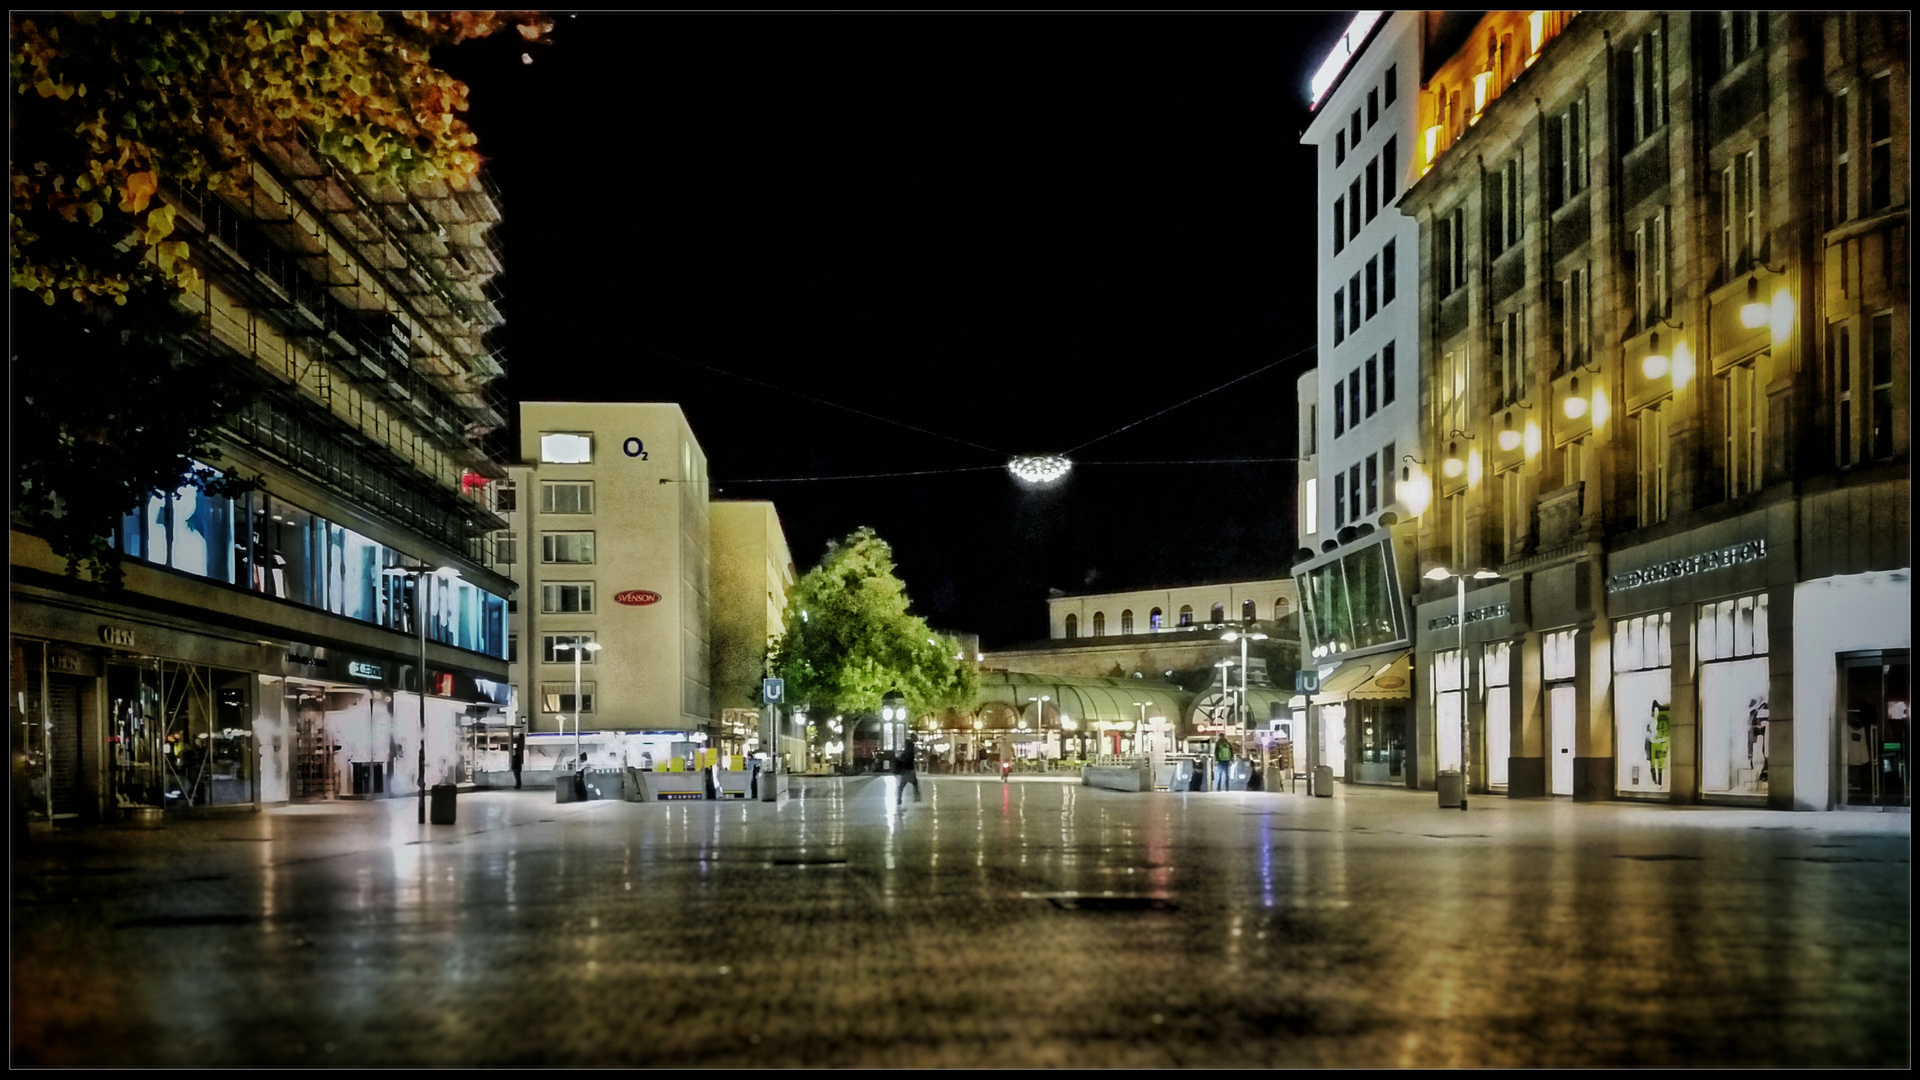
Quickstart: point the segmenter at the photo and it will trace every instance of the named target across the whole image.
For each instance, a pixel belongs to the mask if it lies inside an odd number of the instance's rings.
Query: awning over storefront
[[[1312,697],[1315,702],[1355,699],[1405,699],[1411,696],[1411,654],[1407,652],[1390,652],[1349,659],[1335,665],[1323,665],[1320,669],[1321,677],[1320,688]],[[1289,701],[1289,707],[1296,709],[1305,708],[1307,700],[1305,695],[1294,694]]]

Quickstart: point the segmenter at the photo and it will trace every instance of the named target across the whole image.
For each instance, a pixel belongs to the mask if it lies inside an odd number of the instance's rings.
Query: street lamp
[[[1457,573],[1437,566],[1424,575],[1427,580],[1438,582],[1453,578],[1457,586],[1456,658],[1460,697],[1461,783],[1462,787],[1460,809],[1466,810],[1470,754],[1466,684],[1467,671],[1464,647],[1465,605],[1465,582],[1469,576],[1477,580],[1499,579],[1499,574],[1483,568],[1469,575],[1463,571]]]
[[[574,765],[575,770],[580,769],[581,745],[581,725],[583,709],[581,675],[582,653],[598,652],[603,647],[597,642],[576,640],[571,642],[558,642],[555,646],[556,650],[568,650],[573,653],[574,663],[574,693],[573,697],[576,738]]]
[[[390,567],[382,570],[382,575],[410,578],[416,583],[413,613],[418,629],[420,649],[419,680],[419,734],[417,791],[418,803],[418,822],[423,825],[427,823],[426,757],[425,750],[426,735],[427,661],[427,578],[439,578],[444,581],[460,578],[459,570],[451,567],[427,568]]]
[[[1248,686],[1248,641],[1253,640],[1266,640],[1269,636],[1260,632],[1245,632],[1230,630],[1222,635],[1221,640],[1230,642],[1238,640],[1240,645],[1242,675],[1238,708],[1236,714],[1242,729],[1243,753],[1247,736],[1246,731],[1249,719],[1247,706]]]

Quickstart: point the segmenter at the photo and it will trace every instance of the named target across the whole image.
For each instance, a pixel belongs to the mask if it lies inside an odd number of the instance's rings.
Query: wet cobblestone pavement
[[[555,803],[551,792],[464,792],[456,826],[420,827],[412,800],[307,805],[172,821],[159,830],[96,828],[37,832],[13,865],[12,1062],[17,1065],[1248,1066],[1907,1066],[1910,1056],[1910,818],[1903,814],[1822,814],[1476,798],[1468,812],[1437,809],[1434,794],[1342,786],[1331,800],[1284,794],[1123,794],[1052,781],[922,777],[927,799],[895,812],[889,779],[811,780],[787,803]]]

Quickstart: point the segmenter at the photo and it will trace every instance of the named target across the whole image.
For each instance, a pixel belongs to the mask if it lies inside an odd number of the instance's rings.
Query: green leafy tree
[[[884,692],[899,689],[916,715],[971,705],[978,691],[978,670],[960,654],[957,640],[932,632],[921,618],[910,613],[904,585],[897,576],[890,546],[870,529],[861,528],[843,540],[831,543],[821,563],[804,575],[789,594],[785,617],[786,632],[775,642],[771,663],[774,673],[785,680],[789,700],[818,714],[876,709]]]
[[[10,242],[12,521],[47,539],[75,576],[84,571],[109,584],[119,583],[119,554],[105,539],[116,518],[150,496],[193,486],[219,495],[249,484],[196,468],[194,461],[211,462],[221,421],[246,402],[250,386],[233,366],[184,346],[200,332],[177,301],[199,283],[168,192],[183,188],[239,198],[249,188],[258,148],[305,132],[321,154],[377,184],[440,182],[464,189],[482,164],[464,118],[467,87],[430,63],[430,49],[514,27],[525,41],[541,41],[552,25],[536,13],[297,12],[87,12],[11,14]]]

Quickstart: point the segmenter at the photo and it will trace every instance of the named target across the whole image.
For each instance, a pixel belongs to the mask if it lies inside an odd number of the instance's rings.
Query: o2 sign
[[[644,606],[656,603],[661,599],[661,595],[656,592],[648,590],[630,590],[617,593],[614,597],[616,603],[629,606]]]
[[[626,456],[643,460],[648,460],[648,453],[645,449],[642,440],[637,437],[629,437],[622,443],[622,449]]]

